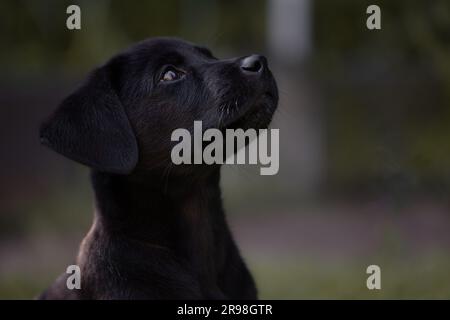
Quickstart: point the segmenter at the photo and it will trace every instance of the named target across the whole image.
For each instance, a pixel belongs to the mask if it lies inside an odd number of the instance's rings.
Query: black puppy
[[[253,279],[241,257],[225,220],[219,187],[220,165],[173,165],[170,155],[173,144],[170,133],[177,128],[193,129],[194,120],[201,120],[204,128],[264,128],[268,126],[278,102],[277,87],[264,57],[256,55],[235,59],[219,60],[207,49],[177,39],[155,38],[139,43],[93,71],[85,83],[66,99],[41,128],[41,139],[44,144],[67,157],[91,167],[96,203],[94,222],[91,229],[81,244],[76,262],[81,268],[81,289],[67,290],[65,273],[41,295],[42,299],[255,299],[257,294]]]

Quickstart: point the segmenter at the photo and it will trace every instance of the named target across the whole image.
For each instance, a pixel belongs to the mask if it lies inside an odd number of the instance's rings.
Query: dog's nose
[[[260,55],[254,54],[244,58],[241,62],[240,66],[243,71],[247,73],[261,73],[267,66],[267,61],[265,57]]]

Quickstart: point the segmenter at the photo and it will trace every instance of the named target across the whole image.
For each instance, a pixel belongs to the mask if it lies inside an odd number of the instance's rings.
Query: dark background
[[[280,170],[277,176],[260,176],[258,167],[226,166],[223,170],[223,189],[230,224],[244,256],[256,279],[262,298],[450,298],[450,217],[448,196],[450,187],[450,1],[428,1],[270,0],[266,1],[182,0],[156,1],[7,1],[0,2],[0,139],[2,148],[0,163],[0,298],[31,298],[44,288],[73,261],[78,245],[91,223],[93,204],[87,169],[64,158],[39,145],[38,125],[94,66],[135,42],[151,36],[177,36],[210,47],[220,59],[260,52],[267,56],[280,88],[280,105],[271,127],[280,129]],[[366,267],[372,264],[380,265],[382,272],[382,291],[369,291],[366,287]],[[366,27],[366,8],[370,3],[381,6],[382,30],[369,31]],[[66,7],[78,3],[82,13],[82,29],[73,31],[66,29]]]

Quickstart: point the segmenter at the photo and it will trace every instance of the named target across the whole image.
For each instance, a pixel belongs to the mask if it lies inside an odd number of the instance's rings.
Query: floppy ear
[[[111,76],[107,66],[95,70],[83,85],[63,101],[59,107],[42,126],[40,132],[41,142],[64,156],[100,171],[122,174],[128,174],[133,170],[138,160],[138,149],[136,139],[124,109],[111,83]]]

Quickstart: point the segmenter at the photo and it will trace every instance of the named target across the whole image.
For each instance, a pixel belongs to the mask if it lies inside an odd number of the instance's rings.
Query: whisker
[[[169,181],[170,172],[173,166],[173,164],[171,161],[166,167],[163,172],[164,189],[164,193],[167,193],[168,189]]]

